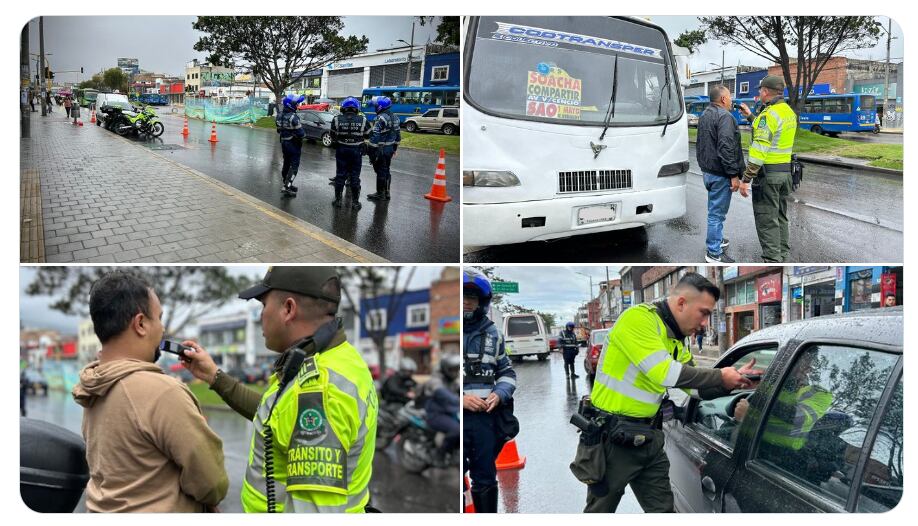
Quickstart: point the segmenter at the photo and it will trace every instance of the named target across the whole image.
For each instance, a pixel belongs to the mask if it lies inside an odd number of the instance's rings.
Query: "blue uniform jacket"
[[[305,131],[302,126],[297,116],[296,112],[285,107],[282,113],[278,114],[276,118],[276,130],[280,135],[280,139],[284,141],[293,139],[294,137],[302,139],[305,135]]]
[[[562,349],[563,353],[575,355],[579,353],[579,346],[577,340],[576,334],[565,330],[560,334],[559,343]]]
[[[385,153],[390,153],[396,151],[401,137],[399,119],[388,109],[377,114],[369,139],[369,145],[373,148],[379,148]]]
[[[477,322],[463,323],[464,341],[463,352],[464,356],[463,385],[463,393],[486,398],[492,391],[500,397],[501,403],[507,403],[512,397],[516,387],[516,374],[506,353],[502,336],[492,321],[486,317]],[[493,382],[482,380],[482,377],[493,377]],[[477,373],[478,377],[473,377],[471,373]]]

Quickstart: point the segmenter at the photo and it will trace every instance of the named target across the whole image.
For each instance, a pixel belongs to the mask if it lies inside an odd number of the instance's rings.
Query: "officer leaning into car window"
[[[302,142],[305,135],[305,131],[302,126],[296,113],[297,106],[305,100],[305,96],[286,95],[282,100],[283,110],[276,116],[276,131],[280,136],[283,158],[282,174],[283,184],[282,190],[285,195],[295,197],[298,188],[292,184],[298,172],[302,149]]]
[[[360,210],[361,206],[359,199],[361,186],[360,181],[360,175],[362,164],[362,157],[366,150],[366,144],[371,128],[369,123],[365,116],[359,113],[360,104],[356,98],[348,97],[341,105],[342,114],[334,117],[332,121],[330,133],[332,141],[336,148],[336,175],[334,183],[335,193],[334,207],[339,208],[343,207],[342,198],[345,184],[349,184],[351,188],[351,206],[354,211]]]
[[[579,351],[579,346],[576,335],[574,332],[575,323],[571,322],[567,322],[564,330],[559,337],[559,345],[561,345],[566,377],[575,379],[580,377],[575,372],[575,358]]]
[[[341,298],[341,283],[335,267],[270,267],[262,282],[240,293],[240,299],[256,299],[263,304],[261,319],[266,348],[280,354],[264,393],[250,389],[218,368],[206,351],[194,341],[182,342],[195,350],[186,352],[185,367],[197,378],[205,381],[231,408],[254,424],[241,495],[243,511],[248,512],[362,513],[368,510],[378,411],[376,389],[370,372],[359,351],[348,342],[340,318],[336,317]]]
[[[496,326],[487,316],[493,294],[490,281],[482,272],[466,267],[463,278],[463,438],[465,465],[470,474],[472,499],[477,513],[496,513],[498,500],[497,473],[495,462],[503,444],[499,442],[495,410],[499,405],[509,403],[516,388],[516,375],[505,352],[503,338]]]
[[[397,150],[401,139],[399,120],[397,116],[392,113],[391,108],[392,102],[388,97],[380,96],[375,99],[376,117],[369,139],[368,155],[376,173],[376,192],[366,197],[371,200],[390,200],[391,177],[390,168],[391,161]]]
[[[629,483],[644,512],[673,512],[674,506],[669,477],[669,463],[663,447],[662,416],[658,414],[668,388],[682,388],[693,396],[705,399],[723,396],[734,389],[746,387],[750,382],[742,375],[747,371],[731,368],[715,369],[695,367],[691,352],[682,345],[686,335],[704,327],[720,295],[719,288],[697,273],[687,273],[671,291],[668,297],[650,304],[639,304],[626,310],[609,332],[607,346],[599,361],[591,401],[602,427],[603,448],[594,448],[597,458],[587,458],[584,462],[602,462],[605,467],[598,480],[589,483],[585,512],[614,512]],[[576,459],[581,458],[582,439]]]
[[[760,82],[759,97],[765,103],[758,116],[753,116],[745,104],[740,105],[740,111],[752,124],[753,135],[749,150],[749,160],[741,181],[741,190],[744,194],[752,181],[752,200],[755,223],[765,262],[787,262],[789,258],[789,232],[786,201],[793,187],[791,168],[792,155],[797,125],[797,116],[784,99],[785,82],[780,76],[768,75]]]

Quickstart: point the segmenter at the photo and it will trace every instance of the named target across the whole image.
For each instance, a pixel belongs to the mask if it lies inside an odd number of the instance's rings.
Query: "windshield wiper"
[[[612,92],[609,103],[609,107],[604,122],[604,127],[599,139],[601,141],[603,140],[606,132],[615,113],[615,106],[617,94],[617,72],[618,56],[616,53],[613,71],[613,81]]]
[[[662,131],[661,137],[665,136],[666,130],[668,126],[670,118],[670,110],[671,96],[668,89],[670,82],[670,77],[668,73],[668,67],[666,57],[664,57],[663,66],[664,68],[665,82],[661,91],[661,96],[658,108],[658,116],[660,116],[662,109],[663,96],[665,92],[668,95],[667,100],[666,122]]]

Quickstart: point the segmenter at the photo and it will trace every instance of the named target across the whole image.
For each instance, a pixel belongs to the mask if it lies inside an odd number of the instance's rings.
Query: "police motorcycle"
[[[110,122],[107,126],[109,129],[122,136],[133,135],[145,135],[153,137],[159,137],[164,131],[164,127],[162,123],[158,118],[154,110],[149,106],[145,106],[139,111],[128,111],[117,108],[113,108],[109,116]]]
[[[399,439],[401,463],[406,470],[413,473],[420,473],[429,467],[447,468],[459,466],[459,450],[452,450],[442,453],[441,446],[446,437],[444,433],[435,431],[427,424],[425,411],[415,406],[414,400],[400,409],[398,414],[400,422],[408,424],[399,431]]]
[[[377,434],[375,446],[377,450],[381,451],[387,448],[402,430],[406,429],[410,422],[407,417],[402,415],[401,410],[405,404],[391,403],[384,403],[380,405],[377,417]]]

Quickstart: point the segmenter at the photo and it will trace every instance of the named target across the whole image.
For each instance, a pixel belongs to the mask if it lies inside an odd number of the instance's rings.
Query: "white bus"
[[[661,27],[640,19],[615,17],[494,16],[464,18],[463,146],[463,226],[465,248],[544,240],[637,227],[682,216],[685,212],[685,174],[688,170],[688,130],[676,64],[667,36]]]

